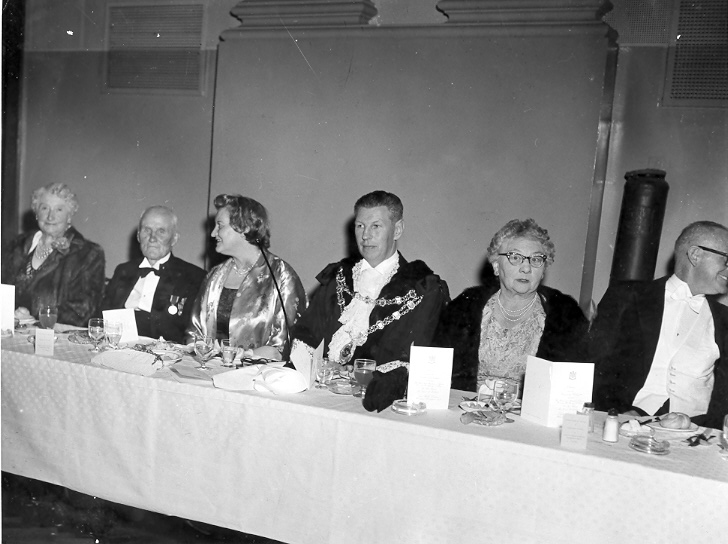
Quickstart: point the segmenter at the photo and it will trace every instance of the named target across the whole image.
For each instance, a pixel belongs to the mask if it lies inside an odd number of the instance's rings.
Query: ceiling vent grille
[[[613,9],[605,15],[604,21],[618,32],[618,42],[621,46],[634,45],[655,45],[664,46],[669,43],[670,20],[675,0],[612,0]]]
[[[679,0],[679,11],[673,20],[671,41],[668,53],[667,75],[662,104],[668,106],[709,106],[728,107],[728,2],[724,0]]]
[[[137,90],[184,91],[198,93],[202,91],[205,60],[202,50],[204,9],[202,4],[179,4],[175,5],[137,6],[110,6],[108,14],[108,46],[106,68],[106,82],[108,90]]]

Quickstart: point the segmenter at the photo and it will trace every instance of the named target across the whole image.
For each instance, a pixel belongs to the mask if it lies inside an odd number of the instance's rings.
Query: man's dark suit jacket
[[[590,329],[589,342],[590,360],[595,362],[594,400],[598,411],[616,407],[621,412],[630,410],[636,394],[643,386],[650,369],[659,338],[664,307],[665,285],[668,278],[663,278],[649,282],[639,281],[619,282],[609,287],[598,307],[597,315]],[[707,415],[693,417],[695,423],[722,429],[722,417],[728,413],[728,307],[721,305],[713,296],[707,296],[715,326],[715,339],[720,351],[719,359],[715,363],[715,382]]]
[[[168,261],[161,266],[159,283],[155,292],[151,312],[136,311],[135,316],[139,335],[155,338],[162,336],[167,340],[180,343],[184,342],[185,331],[189,324],[194,301],[205,275],[205,270],[172,255]],[[103,305],[104,310],[123,308],[139,277],[139,266],[143,258],[118,265],[106,289]],[[169,313],[171,296],[177,296],[184,300],[181,311],[174,315]]]

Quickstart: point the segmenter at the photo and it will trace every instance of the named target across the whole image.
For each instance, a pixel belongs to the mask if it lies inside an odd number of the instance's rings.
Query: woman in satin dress
[[[259,202],[245,196],[221,194],[213,200],[217,211],[211,237],[216,240],[216,252],[231,257],[210,271],[202,285],[193,308],[189,335],[205,334],[220,340],[228,338],[244,351],[244,356],[279,360],[287,358],[290,348],[289,331],[307,304],[306,295],[298,275],[290,265],[269,251],[270,233],[267,211]]]

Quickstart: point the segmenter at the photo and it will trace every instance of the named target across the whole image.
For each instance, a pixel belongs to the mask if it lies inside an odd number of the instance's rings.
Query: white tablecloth
[[[2,339],[2,469],[124,504],[219,525],[291,543],[319,543],[518,542],[686,542],[725,521],[728,510],[728,465],[715,445],[691,448],[674,441],[669,456],[649,456],[631,450],[625,437],[615,444],[602,443],[598,432],[590,436],[587,451],[569,451],[559,447],[559,431],[519,420],[496,428],[460,424],[460,392],[453,392],[450,409],[409,417],[390,412],[366,413],[358,399],[318,389],[284,397],[255,392],[234,392],[177,382],[168,369],[147,378],[93,365],[87,346],[72,345],[61,334],[53,358],[37,357],[24,335]]]

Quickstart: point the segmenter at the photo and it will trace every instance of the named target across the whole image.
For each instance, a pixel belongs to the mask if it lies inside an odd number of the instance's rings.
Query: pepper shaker
[[[581,413],[589,416],[588,430],[589,434],[594,432],[594,402],[585,402],[582,409]]]

